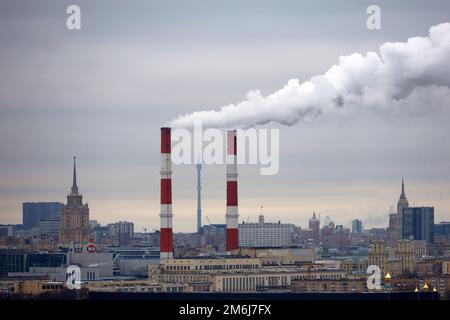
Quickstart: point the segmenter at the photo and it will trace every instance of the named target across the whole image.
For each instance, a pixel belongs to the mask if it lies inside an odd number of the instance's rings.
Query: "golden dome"
[[[436,286],[435,288],[434,286],[432,291],[434,292],[437,292]]]
[[[389,272],[388,272],[385,277],[385,280],[390,280],[391,278],[391,276]]]
[[[414,291],[415,292],[419,292],[419,289],[416,287]]]
[[[428,290],[429,288],[426,282],[423,287],[424,290]]]

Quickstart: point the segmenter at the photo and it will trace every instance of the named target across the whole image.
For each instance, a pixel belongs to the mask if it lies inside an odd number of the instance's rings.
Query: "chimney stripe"
[[[160,173],[161,177],[160,184],[160,201],[161,205],[160,218],[160,259],[168,259],[173,258],[173,249],[172,212],[172,182],[171,178],[172,174],[171,165],[171,129],[166,127],[161,128],[161,169]]]
[[[227,205],[226,220],[227,229],[226,236],[226,249],[228,255],[238,248],[238,184],[237,179],[238,175],[237,170],[237,147],[236,130],[227,130],[227,190],[226,201]]]

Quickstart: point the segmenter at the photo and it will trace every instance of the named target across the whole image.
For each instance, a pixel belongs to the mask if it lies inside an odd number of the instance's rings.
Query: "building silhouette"
[[[352,221],[352,233],[354,233],[361,234],[363,231],[363,225],[361,220],[359,219],[355,219],[353,220]]]
[[[314,244],[317,245],[319,245],[320,241],[320,221],[316,216],[315,212],[313,212],[313,214],[312,218],[309,219],[309,228],[312,232],[312,239],[314,240]]]
[[[71,189],[71,193],[67,195],[67,204],[63,205],[61,211],[60,237],[59,238],[60,244],[67,245],[78,243],[87,243],[89,239],[89,209],[87,203],[83,204],[82,201],[82,195],[79,193],[76,178],[76,165],[75,161],[76,159],[74,156],[73,179],[73,183]]]
[[[403,226],[403,211],[405,208],[409,208],[409,204],[407,199],[406,197],[405,190],[404,179],[402,179],[402,185],[401,194],[397,204],[397,213],[399,220],[399,238],[402,239],[401,235],[403,234],[402,228]]]
[[[412,207],[403,209],[403,224],[402,228],[403,232],[403,239],[424,240],[429,244],[433,242],[434,238],[434,207]]]
[[[401,192],[399,199],[397,203],[397,212],[389,214],[389,225],[387,229],[387,245],[392,248],[396,248],[397,244],[397,241],[403,239],[403,233],[402,229],[403,221],[402,223],[403,217],[403,209],[409,208],[409,204],[406,197],[404,179],[402,179]]]
[[[23,229],[28,230],[34,228],[38,228],[40,224],[40,220],[59,220],[61,211],[62,203],[58,202],[26,202],[22,204],[23,218]]]

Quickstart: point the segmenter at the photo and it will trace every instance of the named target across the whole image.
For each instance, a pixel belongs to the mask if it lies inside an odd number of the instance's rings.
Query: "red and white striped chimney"
[[[173,258],[173,244],[172,221],[172,185],[171,178],[172,174],[171,165],[171,128],[165,127],[161,127],[161,169],[160,173],[161,177],[160,186],[160,209],[160,259],[169,259]]]
[[[226,223],[227,227],[226,234],[226,250],[228,255],[232,253],[232,251],[238,248],[238,195],[237,176],[238,178],[237,169],[237,147],[236,130],[227,130],[227,202]]]

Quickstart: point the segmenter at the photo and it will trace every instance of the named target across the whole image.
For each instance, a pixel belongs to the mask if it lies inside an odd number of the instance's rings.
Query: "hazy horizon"
[[[215,3],[171,1],[76,1],[82,12],[82,28],[77,31],[68,30],[65,26],[67,1],[19,1],[0,3],[0,149],[0,224],[22,223],[22,202],[65,201],[72,182],[72,156],[77,155],[77,177],[79,189],[90,208],[90,219],[104,224],[122,220],[134,222],[136,231],[159,229],[159,128],[178,116],[200,110],[217,110],[222,106],[243,101],[250,90],[260,90],[264,97],[284,87],[290,78],[306,81],[338,64],[340,56],[379,50],[380,45],[387,42],[404,42],[413,37],[427,37],[431,26],[450,21],[450,2],[437,0],[432,5],[425,1],[380,1],[382,29],[370,31],[366,27],[366,8],[372,2],[352,0],[336,3],[297,1],[258,1]],[[403,176],[410,205],[435,207],[435,223],[450,220],[450,173],[449,86],[442,86],[442,90],[418,100],[418,104],[427,107],[408,112],[403,109],[376,111],[363,107],[351,113],[336,114],[291,126],[270,123],[259,128],[278,128],[280,132],[280,170],[276,176],[261,176],[257,165],[239,165],[239,220],[256,221],[262,204],[266,221],[279,221],[306,227],[313,211],[348,227],[353,218],[360,218],[366,228],[388,226],[388,213],[395,210]],[[194,165],[178,165],[173,168],[173,194],[174,232],[194,232],[196,228],[196,173]],[[225,223],[225,166],[204,166],[202,171],[203,223]],[[440,73],[450,75],[450,64],[446,65]]]

